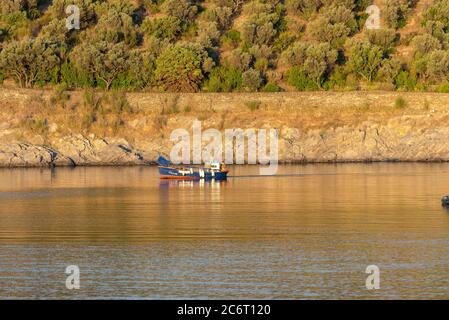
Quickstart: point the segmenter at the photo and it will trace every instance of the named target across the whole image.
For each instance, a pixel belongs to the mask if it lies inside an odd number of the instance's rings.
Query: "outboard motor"
[[[445,196],[441,199],[442,205],[443,207],[448,208],[449,208],[449,196]]]

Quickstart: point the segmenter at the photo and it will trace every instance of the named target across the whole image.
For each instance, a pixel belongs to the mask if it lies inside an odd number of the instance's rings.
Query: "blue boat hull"
[[[161,179],[167,179],[190,180],[198,180],[202,179],[209,180],[226,180],[228,172],[226,171],[214,172],[208,171],[210,170],[197,171],[185,172],[188,170],[183,170],[171,167],[167,167],[159,166],[159,171]]]

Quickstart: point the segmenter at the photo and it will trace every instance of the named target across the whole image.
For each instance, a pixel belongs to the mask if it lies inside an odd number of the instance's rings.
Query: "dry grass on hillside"
[[[449,95],[426,93],[359,92],[343,93],[331,93],[325,92],[313,93],[239,94],[157,94],[82,91],[76,92],[2,89],[0,96],[0,102],[3,106],[0,116],[0,127],[9,129],[0,136],[2,141],[29,140],[36,136],[41,136],[45,143],[70,134],[94,135],[98,137],[116,137],[123,138],[131,142],[152,139],[168,138],[172,130],[179,128],[190,128],[194,120],[201,120],[203,129],[214,128],[222,130],[228,128],[261,128],[265,127],[280,128],[291,127],[305,131],[361,125],[365,121],[385,123],[396,116],[423,116],[432,117],[434,113],[449,114],[449,109],[446,104]]]

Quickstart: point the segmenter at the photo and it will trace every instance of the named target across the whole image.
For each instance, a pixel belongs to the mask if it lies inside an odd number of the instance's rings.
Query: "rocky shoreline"
[[[143,165],[154,164],[159,154],[169,154],[174,142],[169,141],[172,130],[179,128],[191,129],[192,122],[201,120],[204,128],[218,128],[221,132],[227,128],[275,128],[279,130],[279,163],[288,163],[398,162],[449,162],[449,107],[446,103],[449,99],[449,95],[439,94],[371,93],[311,93],[253,94],[194,94],[178,95],[141,93],[127,94],[127,99],[135,110],[128,114],[97,114],[97,121],[87,128],[80,127],[77,118],[83,111],[81,92],[72,92],[62,108],[52,105],[52,91],[0,89],[0,103],[3,107],[0,111],[0,167],[116,166]],[[121,122],[117,130],[111,130],[107,119],[112,118]],[[257,102],[257,110],[249,109],[245,104],[251,98]],[[402,108],[394,107],[398,97],[405,100],[407,106]]]
[[[55,147],[51,147],[40,145],[35,145],[28,143],[13,143],[0,145],[0,167],[52,167],[75,166],[112,166],[135,165],[142,165],[154,163],[153,159],[145,159],[143,152],[134,149],[122,141],[108,141],[105,139],[100,139],[90,140],[81,136],[75,136],[60,142],[59,146]]]
[[[366,127],[351,127],[303,132],[294,128],[286,128],[281,131],[279,142],[279,163],[335,163],[358,162],[444,162],[449,161],[449,128],[429,128],[424,131],[418,130],[407,134],[399,127],[378,126]],[[26,142],[15,142],[0,145],[0,167],[50,167],[73,166],[129,166],[154,164],[159,154],[169,154],[171,144],[159,145],[157,149],[146,149],[145,145],[135,146],[123,139],[91,138],[79,134],[59,139],[53,142],[51,146],[39,145]],[[407,123],[407,119],[402,119],[403,125]]]

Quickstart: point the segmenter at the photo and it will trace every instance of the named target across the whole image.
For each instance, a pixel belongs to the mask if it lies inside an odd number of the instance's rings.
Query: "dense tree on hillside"
[[[19,11],[27,13],[27,16],[32,19],[40,16],[40,11],[39,13],[38,6],[40,1],[36,0],[2,0],[2,3],[0,3],[0,13],[3,15],[7,15],[13,13],[19,12]]]
[[[374,29],[372,30],[367,31],[367,38],[370,43],[374,45],[381,47],[384,51],[388,51],[392,49],[395,45],[398,40],[398,36],[394,29]]]
[[[411,20],[417,0],[380,0],[382,21],[381,30],[367,30],[364,26],[367,16],[365,9],[372,4],[371,0],[133,0],[1,0],[0,5],[0,55],[2,59],[0,82],[13,79],[21,86],[49,86],[62,82],[70,88],[90,87],[177,91],[255,91],[352,89],[361,87],[384,88],[407,90],[436,90],[447,81],[447,61],[449,46],[449,5],[447,0],[434,0],[424,9],[420,25],[414,24],[409,28],[401,30]],[[81,30],[68,30],[65,24],[67,15],[66,8],[73,3],[80,9]],[[24,68],[15,71],[21,63]]]
[[[215,7],[208,11],[206,11],[206,17],[211,21],[216,23],[219,30],[225,30],[229,28],[231,26],[232,20],[234,13],[233,9],[230,7],[223,6],[221,7]]]
[[[78,69],[88,73],[99,80],[107,90],[111,87],[112,83],[119,75],[127,72],[130,68],[130,61],[131,53],[124,43],[110,43],[103,41],[102,42],[90,43],[84,43],[74,48],[71,57]]]
[[[111,8],[99,18],[96,28],[86,33],[86,37],[88,41],[96,42],[103,41],[110,43],[114,43],[123,42],[132,47],[136,46],[138,42],[138,33],[132,20],[132,17],[128,13]]]
[[[293,13],[306,19],[308,19],[315,13],[316,13],[322,4],[321,0],[286,0],[286,5],[287,9]]]
[[[277,6],[269,3],[265,3],[257,1],[253,1],[247,9],[247,13],[250,14],[249,18],[244,23],[242,27],[242,32],[243,40],[252,45],[256,44],[260,45],[273,43],[272,42],[278,31],[276,28],[276,24],[280,21],[282,12],[278,12],[283,8],[278,5]]]
[[[163,4],[163,9],[166,14],[170,16],[175,17],[179,19],[184,22],[189,22],[193,21],[198,12],[198,7],[193,1],[189,0],[166,0]]]
[[[60,61],[57,52],[57,48],[53,45],[39,39],[37,40],[26,40],[9,42],[5,45],[0,53],[0,68],[6,75],[15,79],[20,86],[30,88],[39,80],[44,80],[52,68]]]
[[[409,0],[386,0],[382,12],[382,16],[386,22],[389,28],[398,28],[403,27],[406,23],[406,17],[407,13],[412,5],[413,5],[415,1]]]
[[[214,64],[212,60],[208,55],[204,48],[195,44],[178,44],[169,47],[163,51],[156,61],[155,78],[156,84],[165,90],[195,92],[199,90],[200,84],[204,79],[207,73],[212,70]]]
[[[412,66],[413,70],[418,78],[422,81],[428,81],[432,83],[436,83],[445,81],[449,80],[449,51],[441,50],[437,50],[426,54],[415,60]]]
[[[175,41],[181,34],[183,30],[182,24],[181,20],[175,17],[163,17],[159,18],[153,17],[147,17],[144,21],[142,25],[142,30],[145,34],[149,36],[153,36],[159,39],[165,39],[171,42]]]
[[[423,34],[417,36],[413,38],[412,42],[412,46],[414,50],[415,54],[415,57],[421,57],[433,51],[440,50],[442,49],[442,45],[438,39],[429,34]]]
[[[287,63],[292,67],[297,68],[303,72],[318,88],[321,88],[326,78],[330,73],[337,59],[337,51],[331,47],[328,43],[314,44],[308,44],[300,42],[297,42],[285,52],[283,56]]]
[[[369,42],[365,40],[354,40],[349,43],[348,57],[349,61],[348,60],[349,65],[356,74],[356,75],[361,77],[371,82],[376,78],[378,71],[382,65],[384,53],[381,47],[374,45]]]

